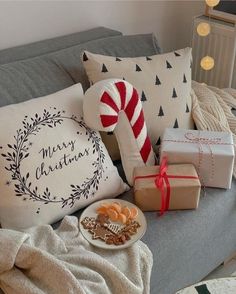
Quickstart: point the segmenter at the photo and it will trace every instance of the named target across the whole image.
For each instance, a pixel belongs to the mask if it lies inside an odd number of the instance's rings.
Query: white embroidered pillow
[[[65,215],[70,214],[96,200],[106,197],[115,197],[126,190],[127,186],[119,176],[117,170],[114,166],[100,137],[99,133],[87,127],[82,118],[83,91],[80,83],[51,95],[17,104],[0,108],[0,212],[0,220],[2,227],[15,229],[29,227],[35,225],[55,222]]]
[[[166,127],[182,128],[189,129],[193,128],[193,122],[191,114],[191,110],[192,106],[190,93],[191,89],[191,48],[186,48],[169,53],[158,55],[141,57],[129,58],[114,57],[95,54],[85,51],[82,56],[84,67],[92,85],[98,81],[110,78],[118,78],[123,79],[129,82],[137,89],[143,103],[143,108],[148,131],[153,146],[156,151],[161,142],[160,138]]]

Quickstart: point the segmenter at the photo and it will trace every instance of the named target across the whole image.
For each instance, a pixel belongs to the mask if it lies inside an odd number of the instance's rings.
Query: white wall
[[[164,51],[180,48],[190,44],[192,20],[193,16],[200,14],[204,11],[204,1],[65,1],[37,1],[33,0],[29,1],[0,1],[0,49],[6,48],[36,41],[44,39],[88,29],[97,26],[105,26],[119,30],[126,34],[154,32],[157,36],[160,44]]]

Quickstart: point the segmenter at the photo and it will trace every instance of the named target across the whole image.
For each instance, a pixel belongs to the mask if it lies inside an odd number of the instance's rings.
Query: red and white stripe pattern
[[[86,91],[83,103],[83,107],[84,121],[90,128],[101,131],[109,132],[114,131],[119,146],[122,163],[128,184],[133,185],[133,172],[135,167],[141,167],[155,164],[155,157],[147,131],[142,108],[142,104],[140,100],[137,92],[132,85],[125,81],[118,79],[107,79],[96,83]],[[112,145],[108,146],[110,151],[113,152]]]
[[[136,89],[129,83],[125,81],[121,80],[114,80],[113,85],[110,87],[103,90],[105,91],[101,94],[100,103],[100,117],[102,125],[105,131],[113,131],[115,128],[118,122],[119,113],[123,110],[126,115],[131,127],[142,159],[145,164],[153,157],[153,152],[150,140],[148,136],[142,108],[142,104],[140,100]]]

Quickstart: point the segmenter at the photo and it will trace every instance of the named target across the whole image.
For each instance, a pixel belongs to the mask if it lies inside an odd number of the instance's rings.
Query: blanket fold
[[[152,264],[152,255],[149,249],[143,242],[139,241],[130,247],[122,250],[106,250],[100,249],[91,245],[84,239],[79,230],[78,225],[78,218],[71,216],[66,216],[57,230],[53,230],[49,225],[40,226],[29,229],[24,232],[19,232],[8,230],[0,230],[0,244],[1,248],[0,257],[0,287],[6,293],[13,294],[40,294],[45,293],[54,294],[118,294],[122,293],[137,294],[146,294],[150,292],[150,279]]]
[[[232,89],[221,89],[196,82],[192,80],[192,89],[191,94],[193,106],[192,109],[192,113],[193,119],[196,125],[197,129],[201,130],[218,131],[231,132],[232,134],[235,146],[236,146],[236,117],[232,112],[232,108],[236,110],[236,90]],[[235,162],[233,175],[236,177],[236,160]]]

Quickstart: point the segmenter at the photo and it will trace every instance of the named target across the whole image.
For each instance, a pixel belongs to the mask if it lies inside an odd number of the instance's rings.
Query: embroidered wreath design
[[[16,136],[14,136],[15,142],[13,145],[7,144],[10,151],[6,153],[1,154],[10,164],[4,168],[10,172],[11,172],[11,179],[17,183],[14,184],[16,196],[21,197],[25,200],[39,201],[45,204],[54,203],[61,203],[62,207],[68,206],[73,207],[76,200],[78,200],[82,197],[88,199],[89,195],[93,195],[98,188],[98,186],[104,172],[104,168],[103,165],[105,158],[102,146],[100,143],[101,139],[97,135],[96,131],[91,130],[82,120],[78,120],[76,116],[68,117],[64,115],[65,111],[60,111],[51,114],[45,108],[41,117],[36,112],[35,116],[29,119],[28,120],[26,115],[23,124],[23,128],[16,130]],[[97,159],[91,164],[95,169],[91,178],[87,178],[81,185],[71,184],[71,193],[68,198],[52,195],[47,186],[41,194],[37,186],[33,187],[29,179],[30,174],[22,175],[21,170],[21,164],[29,155],[29,148],[33,145],[29,141],[29,137],[38,133],[44,127],[54,128],[61,124],[65,119],[69,119],[77,123],[80,127],[85,129],[85,132],[88,137],[88,141],[92,141],[92,152],[93,154],[97,153]]]

